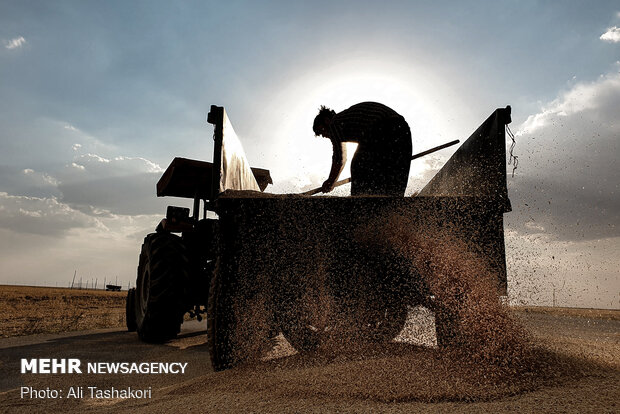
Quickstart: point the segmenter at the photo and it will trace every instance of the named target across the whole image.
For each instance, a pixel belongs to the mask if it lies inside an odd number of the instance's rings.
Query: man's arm
[[[346,145],[345,143],[332,140],[333,152],[332,159],[332,163],[330,173],[328,179],[323,183],[322,188],[322,193],[328,193],[332,191],[335,183],[344,167],[346,159]]]

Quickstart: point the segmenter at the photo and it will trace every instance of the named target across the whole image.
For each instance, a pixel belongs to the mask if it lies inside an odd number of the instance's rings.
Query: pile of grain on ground
[[[598,368],[538,347],[533,339],[500,302],[495,278],[475,248],[440,217],[423,216],[423,206],[393,210],[393,214],[378,214],[371,220],[355,215],[374,209],[370,201],[342,200],[300,200],[293,197],[284,197],[269,201],[270,210],[260,208],[260,203],[248,203],[245,211],[260,211],[243,224],[236,259],[241,270],[240,297],[237,316],[235,348],[241,349],[238,360],[246,362],[245,367],[210,377],[208,387],[221,387],[223,392],[241,388],[286,395],[322,395],[389,401],[485,400],[514,394],[566,379],[589,375]],[[353,261],[347,254],[352,243],[357,248],[367,246],[369,252],[381,251],[398,256],[423,283],[436,303],[458,319],[456,346],[447,350],[414,345],[415,341],[376,345],[354,341],[355,335],[339,335],[338,327],[353,323],[352,313],[347,313],[347,296],[333,294],[343,287],[335,287],[330,271],[335,264],[345,262],[352,277],[365,255],[357,253]],[[285,354],[285,358],[255,358],[265,347],[265,335],[279,318],[311,326],[323,333],[320,346],[313,353],[287,354],[290,348],[279,344],[278,349]],[[277,296],[288,289],[293,295]],[[350,282],[351,292],[360,286]]]
[[[205,390],[214,395],[230,395],[245,393],[259,395],[266,400],[281,398],[339,400],[361,400],[387,403],[404,402],[488,401],[515,395],[545,387],[558,386],[590,377],[603,377],[609,375],[609,369],[579,358],[569,357],[544,349],[536,349],[533,356],[537,366],[531,365],[528,372],[522,372],[510,378],[497,379],[492,370],[475,362],[466,360],[461,355],[439,351],[435,348],[420,347],[399,343],[391,343],[380,347],[370,347],[365,350],[354,353],[335,354],[331,353],[296,354],[259,363],[253,363],[193,380],[170,390],[169,394],[175,398],[181,395],[199,394]]]
[[[410,262],[413,270],[424,280],[434,298],[438,308],[445,308],[458,321],[456,342],[458,346],[457,350],[463,353],[466,359],[484,363],[513,373],[523,370],[527,371],[532,348],[531,340],[528,334],[511,316],[507,307],[500,302],[495,275],[486,267],[484,258],[477,256],[466,240],[462,239],[450,226],[439,226],[431,220],[412,231],[407,213],[399,213],[387,218],[381,225],[374,224],[373,229],[381,228],[381,233],[379,238],[386,248],[396,251]]]
[[[0,289],[0,336],[4,337],[19,336],[40,333],[54,333],[81,330],[125,326],[125,304],[126,292],[110,292],[99,290],[88,290],[44,287],[12,286],[2,285]]]

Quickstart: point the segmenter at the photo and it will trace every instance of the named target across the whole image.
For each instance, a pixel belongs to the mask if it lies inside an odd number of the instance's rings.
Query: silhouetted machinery
[[[435,302],[426,285],[403,259],[392,252],[367,247],[368,235],[381,234],[371,226],[394,212],[405,211],[411,218],[411,232],[429,220],[457,231],[497,278],[498,293],[505,295],[507,290],[503,224],[503,214],[511,210],[506,185],[505,127],[510,121],[510,107],[497,109],[461,146],[427,185],[414,197],[340,197],[268,194],[263,192],[272,181],[269,170],[250,167],[224,108],[212,105],[207,121],[214,125],[214,154],[212,162],[175,158],[157,183],[157,195],[193,199],[193,209],[170,206],[155,231],[145,237],[140,254],[136,287],[127,293],[127,327],[146,342],[164,342],[176,336],[187,313],[200,319],[207,313],[207,337],[212,364],[216,370],[228,368],[255,356],[265,340],[281,332],[298,351],[315,350],[325,335],[354,335],[361,340],[388,341],[397,336],[404,326],[409,307],[419,305],[427,306],[435,312],[438,345],[449,346],[457,322],[456,317]],[[349,317],[335,321],[322,317],[334,307]]]

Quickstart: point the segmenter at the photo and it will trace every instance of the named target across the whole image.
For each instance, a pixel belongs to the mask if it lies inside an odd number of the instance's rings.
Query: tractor
[[[228,369],[254,356],[268,338],[280,333],[300,352],[315,350],[326,335],[356,338],[376,342],[393,340],[403,328],[410,306],[423,305],[435,311],[438,346],[449,346],[455,334],[455,315],[438,305],[419,276],[393,252],[370,248],[365,240],[382,229],[372,228],[381,218],[400,211],[412,218],[412,229],[430,220],[440,226],[456,229],[495,276],[498,294],[506,296],[507,286],[503,223],[503,215],[511,210],[506,184],[506,125],[511,122],[511,107],[496,109],[457,150],[443,167],[418,194],[408,197],[374,196],[337,197],[302,194],[271,194],[263,192],[272,181],[269,170],[250,167],[238,138],[223,107],[212,106],[207,119],[214,127],[214,153],[212,162],[175,158],[157,183],[157,195],[193,199],[193,209],[170,206],[155,231],[145,237],[140,254],[135,289],[129,290],[126,304],[127,328],[145,342],[162,343],[178,335],[185,315],[207,319],[207,340],[213,367],[217,370]],[[348,317],[335,321],[323,317],[332,307]]]

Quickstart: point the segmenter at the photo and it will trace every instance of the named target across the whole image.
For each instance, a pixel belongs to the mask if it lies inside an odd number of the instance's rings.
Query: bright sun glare
[[[414,74],[392,67],[388,70],[384,70],[379,67],[373,68],[355,62],[348,62],[298,79],[277,97],[277,104],[282,107],[272,112],[281,115],[283,107],[288,111],[285,116],[281,116],[272,123],[278,126],[274,132],[279,152],[288,156],[274,159],[271,168],[275,180],[282,179],[294,182],[301,187],[318,187],[328,175],[331,159],[331,145],[328,139],[314,137],[312,130],[312,123],[320,105],[324,105],[338,112],[362,101],[376,101],[388,105],[406,118],[412,130],[414,154],[453,139],[456,132],[451,129],[451,125],[445,123],[445,114],[440,109],[440,100],[432,94],[442,93],[433,76],[423,72]],[[420,176],[429,168],[426,162],[413,162],[410,176]],[[349,144],[348,162],[354,153],[355,144]],[[348,163],[340,178],[345,178],[350,175]],[[365,66],[363,70],[358,69]]]

